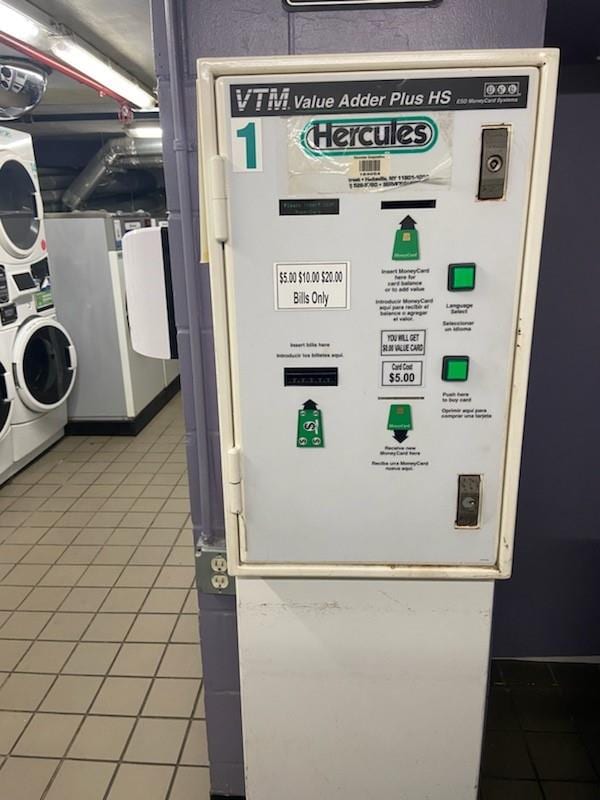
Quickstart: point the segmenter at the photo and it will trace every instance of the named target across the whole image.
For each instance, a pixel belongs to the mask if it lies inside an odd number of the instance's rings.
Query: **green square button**
[[[472,291],[475,287],[476,265],[473,263],[467,263],[465,264],[451,264],[448,268],[448,291]]]
[[[469,371],[469,356],[446,356],[443,358],[442,375],[442,379],[445,381],[465,381],[468,379]]]

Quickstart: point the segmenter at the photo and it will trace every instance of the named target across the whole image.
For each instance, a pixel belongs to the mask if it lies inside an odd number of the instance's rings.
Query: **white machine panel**
[[[403,800],[475,800],[486,692],[493,581],[397,581],[388,585],[379,580],[300,580],[244,578],[236,582],[246,790],[247,800],[274,800],[284,795],[287,800],[363,800],[382,797]]]
[[[206,62],[199,82],[211,268],[226,489],[229,502],[227,526],[233,571],[269,574],[330,574],[354,568],[402,577],[413,570],[450,577],[497,577],[509,574],[524,404],[552,116],[555,69],[554,54],[517,52],[468,54],[409,55],[290,61],[264,59],[254,70],[247,61]]]

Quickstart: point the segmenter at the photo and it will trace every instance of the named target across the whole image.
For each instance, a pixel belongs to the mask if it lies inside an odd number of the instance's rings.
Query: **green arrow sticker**
[[[393,249],[392,259],[396,261],[405,260],[417,260],[420,258],[419,245],[419,237],[418,232],[415,227],[416,223],[409,215],[402,220],[400,228],[396,232]]]
[[[322,420],[322,413],[314,401],[308,400],[303,404],[303,408],[298,413],[297,438],[297,447],[304,448],[320,448],[324,447],[324,440]]]

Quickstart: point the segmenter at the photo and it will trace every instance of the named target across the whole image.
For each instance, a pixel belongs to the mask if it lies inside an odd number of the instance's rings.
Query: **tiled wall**
[[[164,131],[165,166],[173,255],[175,294],[186,425],[193,524],[196,539],[218,540],[223,530],[210,304],[207,269],[199,263],[199,237],[194,235],[193,242],[184,247],[185,226],[191,224],[198,231],[198,210],[195,87],[196,58],[201,57],[409,50],[538,46],[543,40],[547,0],[503,0],[499,3],[482,0],[444,0],[436,7],[320,12],[287,14],[280,0],[152,0],[154,46],[159,83],[161,118]],[[226,795],[243,794],[243,777],[235,615],[233,598],[200,596],[209,744],[213,792]],[[169,57],[184,83],[185,100],[180,112],[173,104],[173,87]],[[175,46],[169,54],[165,6],[175,12]],[[181,216],[181,180],[189,182],[192,210]],[[181,148],[186,148],[188,169],[178,181],[176,161]],[[186,137],[174,142],[173,129],[177,118],[185,125]],[[201,500],[198,488],[207,477],[210,489]],[[196,312],[190,319],[190,305]]]

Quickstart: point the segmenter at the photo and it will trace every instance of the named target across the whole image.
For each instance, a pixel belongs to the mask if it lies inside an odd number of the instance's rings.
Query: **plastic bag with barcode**
[[[429,113],[424,114],[379,115],[320,117],[290,117],[282,119],[282,124],[287,126],[288,158],[288,190],[291,195],[308,193],[380,192],[418,185],[450,186],[452,170],[452,142],[453,112]]]

